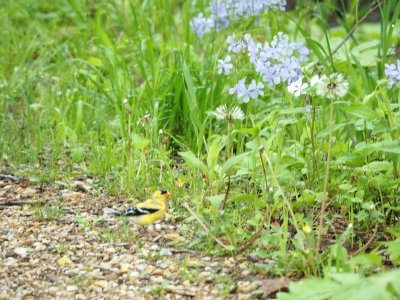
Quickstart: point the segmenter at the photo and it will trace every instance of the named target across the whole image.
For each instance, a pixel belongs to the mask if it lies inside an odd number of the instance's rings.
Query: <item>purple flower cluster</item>
[[[264,88],[264,84],[262,82],[258,82],[258,84],[254,78],[247,88],[245,84],[246,78],[247,77],[245,77],[237,83],[234,87],[229,90],[229,94],[231,94],[231,95],[236,93],[238,99],[243,97],[243,102],[247,104],[250,100],[250,96],[253,99],[257,99],[259,95],[263,96],[264,94],[265,93],[261,90]]]
[[[388,76],[389,76],[389,89],[391,89],[393,85],[397,84],[397,87],[400,88],[400,60],[397,61],[397,67],[396,64],[385,64],[385,75]]]
[[[243,39],[236,40],[234,33],[226,39],[228,46],[228,52],[236,53],[243,53],[247,52],[250,62],[254,67],[257,73],[262,79],[262,81],[271,86],[286,82],[290,84],[297,81],[302,76],[301,69],[301,63],[309,60],[309,51],[302,43],[290,42],[289,37],[281,32],[279,32],[270,43],[257,43],[252,39],[250,34],[246,34]],[[244,97],[242,101],[248,102],[249,96],[254,99],[259,95],[263,95],[260,89],[264,87],[263,83],[259,82],[258,84],[252,82],[248,88],[245,87],[245,77],[230,90],[230,94],[237,93],[238,98]],[[224,60],[219,60],[220,64],[219,66],[221,74],[223,67],[225,70],[225,74],[228,75],[232,66],[229,54],[225,60],[229,59],[229,68],[228,72],[224,67]],[[248,92],[251,88],[252,93]]]
[[[282,82],[286,82],[289,84],[294,81],[296,81],[302,76],[301,69],[301,63],[309,60],[309,49],[304,46],[303,43],[290,42],[288,35],[279,32],[270,43],[266,42],[263,46],[260,42],[256,44],[249,36],[245,35],[245,44],[247,44],[248,55],[257,72],[262,76],[264,82],[268,83],[269,86],[277,85]]]
[[[231,22],[241,18],[246,19],[251,16],[257,16],[264,12],[267,12],[270,8],[285,11],[286,0],[212,0],[210,4],[211,13],[209,18],[204,17],[203,13],[201,13],[190,22],[191,26],[199,38],[202,39],[204,34],[210,32],[214,27],[217,31],[222,28],[226,28]]]

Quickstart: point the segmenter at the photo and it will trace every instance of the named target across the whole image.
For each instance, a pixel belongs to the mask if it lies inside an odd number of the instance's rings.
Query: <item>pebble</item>
[[[135,278],[140,276],[140,273],[136,271],[132,272],[131,272],[129,276]]]
[[[135,267],[139,272],[144,271],[147,267],[147,266],[143,264],[138,264],[140,265],[136,265]]]
[[[14,253],[18,255],[23,257],[26,256],[27,252],[27,248],[19,247],[15,249],[14,248]]]
[[[155,244],[151,246],[150,249],[151,250],[153,251],[158,250],[158,245]]]
[[[78,287],[74,285],[69,285],[71,286],[67,286],[66,290],[69,292],[77,291],[78,289]]]
[[[207,277],[211,275],[211,273],[209,272],[204,271],[200,273],[199,276],[202,277]]]
[[[161,249],[161,250],[159,254],[161,256],[171,256],[172,254],[172,252],[168,249],[165,248]]]

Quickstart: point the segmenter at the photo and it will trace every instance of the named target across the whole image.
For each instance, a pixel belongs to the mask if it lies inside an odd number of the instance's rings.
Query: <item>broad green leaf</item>
[[[208,167],[213,169],[216,166],[218,159],[219,154],[221,149],[221,145],[218,143],[214,143],[208,148],[208,152],[207,161]]]
[[[256,125],[255,127],[249,128],[242,128],[238,130],[236,130],[233,132],[244,133],[249,134],[253,136],[258,136],[260,131],[260,127],[259,129]]]
[[[142,150],[150,144],[150,140],[147,139],[142,137],[139,135],[134,133],[132,137],[132,139],[134,147]]]
[[[249,152],[245,152],[245,153],[235,156],[231,157],[228,161],[225,162],[222,167],[221,172],[220,174],[222,175],[226,173],[228,169],[232,167],[233,165],[241,163],[243,159],[249,155],[250,154]]]
[[[258,197],[256,196],[258,195],[239,194],[235,194],[237,195],[230,195],[227,202],[229,203],[233,202],[242,201],[251,201]]]
[[[393,167],[392,163],[391,163],[387,161],[374,161],[360,168],[359,169],[366,172],[375,172],[388,171],[392,169]]]
[[[356,117],[364,120],[368,120],[372,121],[374,119],[378,118],[378,117],[375,111],[366,106],[362,105],[354,105],[350,106],[344,106],[340,109]]]
[[[217,210],[220,206],[225,197],[225,194],[218,194],[220,195],[210,196],[206,197],[206,201],[207,199],[212,205],[215,210]]]
[[[371,151],[379,151],[393,153],[400,154],[400,141],[391,141],[387,142],[379,142],[370,144],[366,144],[365,142],[358,143],[355,148],[357,152],[368,150]]]
[[[207,173],[207,169],[206,165],[193,154],[193,152],[189,151],[185,152],[179,152],[178,154],[184,159],[186,164],[192,167],[194,167],[200,169],[203,173]]]
[[[385,252],[388,254],[389,254],[390,260],[395,264],[400,264],[400,238],[395,239],[397,240],[387,242],[383,242],[381,243],[388,247],[387,248]]]
[[[353,186],[351,184],[343,183],[345,184],[340,184],[339,187],[340,189],[346,191],[350,190]]]

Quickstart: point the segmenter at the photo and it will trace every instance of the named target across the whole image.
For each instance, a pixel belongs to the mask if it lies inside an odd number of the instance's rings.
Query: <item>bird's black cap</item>
[[[166,190],[161,190],[161,194],[164,194],[168,193]]]

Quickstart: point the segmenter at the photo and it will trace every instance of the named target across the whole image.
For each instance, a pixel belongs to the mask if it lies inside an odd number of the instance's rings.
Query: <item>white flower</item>
[[[298,97],[301,95],[299,94],[303,94],[305,89],[308,88],[308,84],[306,83],[302,83],[302,77],[301,77],[296,81],[291,83],[288,87],[288,92]]]
[[[229,55],[227,55],[225,59],[226,60],[219,59],[218,62],[219,63],[218,68],[218,74],[221,74],[224,69],[224,71],[225,75],[229,75],[230,71],[233,67],[233,64],[229,62],[231,62],[231,56]]]
[[[312,87],[319,83],[320,79],[318,75],[314,75],[311,79],[310,82],[310,87]]]
[[[128,102],[129,101],[125,98],[123,101],[123,104],[127,104]]]
[[[228,109],[226,105],[225,105],[218,107],[214,113],[213,113],[217,119],[224,120],[233,120],[237,119],[240,120],[244,119],[244,115],[240,107],[234,106],[229,109]]]
[[[343,75],[338,73],[335,73],[328,76],[324,75],[321,77],[317,86],[317,95],[325,97],[329,99],[340,98],[342,98],[347,94],[348,90],[348,82],[344,79]]]

